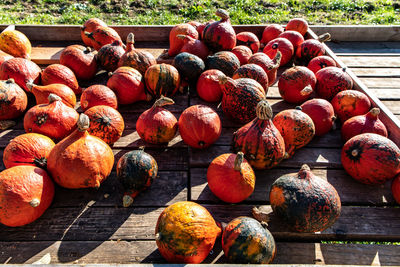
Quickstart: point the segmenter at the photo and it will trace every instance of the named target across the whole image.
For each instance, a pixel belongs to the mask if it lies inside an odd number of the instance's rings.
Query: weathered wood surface
[[[372,56],[356,55],[352,54],[353,55],[349,55],[343,56],[345,55],[338,56],[343,63],[350,68],[358,67],[367,68],[399,68],[400,66],[400,53],[395,56],[386,56],[383,54],[376,55]]]

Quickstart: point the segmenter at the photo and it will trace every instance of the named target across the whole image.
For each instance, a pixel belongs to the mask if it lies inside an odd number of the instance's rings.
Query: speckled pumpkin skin
[[[207,70],[202,73],[197,81],[196,88],[197,93],[200,98],[208,102],[214,102],[221,101],[222,96],[222,92],[219,83],[219,76],[223,76],[224,75],[221,71],[217,70]]]
[[[317,83],[315,88],[316,92],[320,97],[325,99],[331,101],[334,96],[338,93],[345,90],[350,90],[353,86],[353,82],[351,78],[344,70],[337,67],[327,67],[320,70],[315,75],[317,79]]]
[[[225,228],[222,235],[222,246],[225,256],[231,263],[252,264],[267,264],[273,261],[276,254],[276,248],[274,239],[271,233],[266,229],[255,219],[243,216],[234,219],[230,222],[228,224]]]
[[[236,34],[232,26],[229,18],[229,14],[219,15],[217,10],[217,15],[221,17],[221,20],[210,23],[206,25],[203,31],[202,37],[206,45],[213,51],[224,51],[222,50],[228,51],[232,49],[232,48],[236,46]]]
[[[394,198],[397,203],[400,204],[400,175],[396,175],[396,176],[393,180],[391,186],[391,191]]]
[[[389,139],[380,135],[372,133],[365,133],[353,137],[344,144],[341,154],[341,161],[344,168],[348,174],[361,183],[370,184],[382,184],[391,179],[400,172],[400,149]]]
[[[195,39],[198,39],[199,35],[195,27],[187,23],[183,23],[185,24],[178,24],[174,26],[171,30],[169,34],[169,41],[170,47],[168,50],[168,55],[172,57],[178,54],[183,46],[185,41],[177,37],[179,35],[187,35]]]
[[[32,48],[31,44],[29,40],[26,36],[26,35],[19,31],[15,30],[7,30],[0,33],[0,50],[1,50],[15,57],[19,57],[27,59],[30,59],[30,56]]]
[[[97,60],[100,67],[110,72],[114,71],[118,68],[120,59],[124,55],[125,51],[122,45],[122,42],[118,41],[113,42],[113,43],[105,45],[99,49],[97,56]]]
[[[261,52],[257,53],[253,54],[250,58],[248,62],[250,64],[254,64],[258,65],[263,68],[263,69],[266,73],[268,77],[268,86],[270,86],[276,81],[277,77],[277,70],[279,66],[278,64],[275,68],[272,68],[273,64],[274,66],[274,61],[271,59],[265,54]]]
[[[236,40],[236,45],[239,46],[243,45],[249,47],[253,53],[255,53],[259,51],[260,47],[260,42],[258,38],[254,33],[250,32],[241,32],[236,35],[237,42]]]
[[[91,33],[87,36],[92,40],[92,45],[94,49],[98,51],[105,45],[110,44],[116,41],[122,43],[122,41],[118,33],[113,29],[107,26],[102,26],[98,27]]]
[[[278,24],[270,24],[265,27],[263,31],[262,38],[260,42],[265,45],[266,44],[270,41],[276,38],[282,33],[283,33],[285,29],[280,25]]]
[[[180,52],[187,52],[193,54],[197,56],[203,60],[205,60],[210,53],[209,49],[208,48],[204,43],[203,41],[196,39],[195,39],[188,35],[187,34],[183,40],[185,42],[180,50]]]
[[[242,45],[237,45],[239,46],[235,46],[231,51],[235,54],[239,61],[241,66],[242,65],[247,64],[249,59],[252,55],[253,53],[249,47]]]
[[[78,95],[82,93],[82,89],[79,85],[76,77],[72,70],[66,66],[59,64],[53,64],[48,66],[43,70],[42,77],[42,85],[48,85],[56,83],[63,84],[71,88],[73,92]],[[38,83],[33,82],[37,85]]]
[[[90,18],[85,22],[81,28],[81,36],[82,40],[86,46],[94,47],[92,43],[94,41],[86,35],[85,32],[90,33],[91,33],[99,27],[104,27],[108,25],[103,21],[97,18]]]
[[[190,83],[196,83],[198,78],[204,70],[205,69],[205,65],[202,59],[199,57],[195,55],[186,52],[182,52],[177,55],[174,59],[172,64],[178,71],[182,79],[187,81]]]
[[[144,76],[147,90],[153,97],[158,99],[161,95],[171,97],[176,93],[179,88],[181,80],[180,74],[176,68],[170,64],[166,64],[162,63],[163,64],[156,64],[149,67],[146,72]]]
[[[235,71],[232,78],[234,79],[245,78],[249,78],[254,80],[258,82],[264,89],[266,95],[267,95],[268,89],[268,76],[265,72],[259,65],[253,64],[244,64],[246,65],[242,65],[239,69]]]
[[[13,58],[4,62],[0,67],[0,80],[7,80],[10,78],[14,79],[15,83],[16,83],[23,89],[27,92],[30,92],[26,85],[28,83],[40,84],[42,71],[40,67],[35,63],[27,59],[21,58]]]
[[[359,91],[355,90],[346,90],[338,93],[331,101],[333,107],[337,115],[342,123],[352,117],[365,114],[369,111],[371,107],[371,103],[368,97],[363,93]]]
[[[210,213],[202,206],[196,203],[188,201],[182,201],[173,204],[166,208],[160,215],[158,219],[155,231],[156,235],[156,243],[161,254],[168,262],[175,263],[201,263],[207,257],[214,245],[216,238],[221,234],[221,230],[217,225]]]
[[[304,65],[307,66],[312,59],[316,57],[321,56],[325,54],[325,49],[322,43],[319,41],[315,39],[307,39],[300,45],[296,51],[295,57],[296,63],[297,61],[300,65]]]
[[[306,20],[302,18],[293,18],[287,23],[286,27],[286,31],[290,31],[291,30],[299,32],[303,37],[307,32],[308,30],[308,24]]]
[[[336,63],[330,56],[326,56],[322,55],[314,58],[309,62],[307,67],[313,72],[315,73],[321,69],[331,66],[335,66],[336,68]]]
[[[272,184],[270,192],[270,202],[274,213],[280,217],[284,221],[291,230],[299,232],[313,232],[322,231],[334,224],[340,214],[341,208],[341,202],[338,194],[336,190],[331,184],[315,175],[311,171],[302,169],[297,173],[286,174],[280,177]]]
[[[302,66],[295,66],[284,71],[280,77],[278,83],[279,92],[283,99],[288,102],[298,104],[302,103],[311,97],[317,81],[314,73],[307,68]],[[308,86],[312,87],[307,92],[303,89]]]
[[[239,60],[235,54],[229,51],[220,51],[222,52],[218,52],[213,55],[207,57],[206,62],[207,69],[216,69],[221,71],[226,75],[230,77],[232,77],[233,73],[240,67],[240,63]]]
[[[70,68],[74,73],[78,79],[85,80],[89,80],[93,78],[97,72],[97,62],[95,57],[95,53],[90,49],[81,45],[70,45],[63,50],[60,56],[60,64],[64,65]]]
[[[292,44],[294,48],[294,52],[304,41],[304,37],[299,32],[291,30],[287,30],[279,35],[278,37],[281,38],[285,38],[289,40]]]
[[[149,187],[157,176],[158,170],[158,166],[156,160],[149,154],[141,150],[134,150],[124,154],[118,161],[116,166],[117,176],[118,179],[122,185],[124,190],[124,194],[130,195],[133,199],[142,191],[143,191]]]
[[[118,103],[116,94],[111,89],[106,86],[98,84],[99,85],[93,85],[85,89],[82,93],[80,100],[81,107],[84,111],[93,106],[102,105],[106,105],[116,109],[118,108]]]
[[[294,48],[291,42],[287,39],[278,37],[279,38],[274,39],[267,43],[263,50],[263,54],[264,53],[271,59],[275,57],[278,51],[280,51],[282,55],[282,60],[281,58],[280,66],[284,66],[290,62],[294,53]]]
[[[0,120],[7,120],[16,118],[23,114],[27,107],[28,101],[27,96],[23,89],[11,79],[6,81],[0,81]]]

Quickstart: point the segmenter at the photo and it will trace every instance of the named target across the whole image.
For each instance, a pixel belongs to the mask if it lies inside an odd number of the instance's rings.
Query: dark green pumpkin
[[[221,71],[226,75],[230,77],[232,77],[233,73],[240,67],[240,63],[239,60],[235,54],[231,52],[227,51],[220,51],[222,52],[218,52],[213,55],[207,57],[206,61],[207,69],[216,69]]]
[[[111,72],[115,71],[118,67],[118,63],[120,59],[125,52],[123,45],[121,41],[114,41],[113,43],[105,45],[101,47],[96,56],[97,61],[101,68],[110,72]]]
[[[225,228],[222,237],[222,247],[225,255],[231,263],[254,264],[268,264],[274,259],[276,252],[276,248],[274,239],[271,233],[266,229],[255,219],[243,216],[233,219]]]
[[[128,207],[133,203],[133,199],[142,191],[146,189],[150,186],[157,175],[158,170],[158,166],[156,161],[151,155],[147,153],[142,150],[134,150],[124,154],[119,160],[116,167],[117,176],[123,187],[125,192],[124,193],[123,203],[124,207]]]
[[[263,68],[258,65],[254,64],[247,64],[240,66],[234,73],[232,78],[234,79],[243,78],[249,78],[254,80],[258,82],[264,88],[266,95],[268,91],[268,76],[264,70]]]
[[[280,177],[272,184],[270,192],[270,202],[273,210],[276,215],[286,222],[289,228],[294,231],[301,232],[315,232],[322,231],[333,225],[340,214],[341,206],[341,202],[338,194],[336,190],[330,183],[323,179],[316,176],[312,173],[307,165],[303,165],[299,172],[284,175]]]
[[[178,70],[180,75],[181,75],[181,78],[189,82],[190,83],[196,83],[198,78],[205,69],[205,65],[202,59],[197,56],[190,53],[184,52],[175,56],[174,60],[172,65]]]

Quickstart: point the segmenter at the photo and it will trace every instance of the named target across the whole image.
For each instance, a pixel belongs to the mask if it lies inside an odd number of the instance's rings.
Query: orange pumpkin
[[[299,32],[300,34],[304,36],[307,33],[308,29],[308,24],[306,20],[302,18],[293,18],[287,23],[286,27],[286,31],[292,30],[295,31]]]
[[[85,33],[91,33],[98,28],[107,26],[107,24],[103,21],[97,18],[91,18],[87,20],[81,28],[81,36],[82,40],[85,44],[87,46],[93,47],[92,39],[88,37]]]
[[[27,96],[23,89],[15,83],[13,79],[11,78],[6,81],[0,81],[0,120],[7,120],[16,118],[23,114],[27,106],[28,102]]]
[[[26,36],[26,35],[19,31],[15,30],[5,30],[7,31],[3,31],[0,35],[0,50],[1,50],[15,57],[19,57],[23,58],[30,59],[30,56],[32,48],[31,44],[29,40]]]
[[[48,170],[56,183],[63,187],[73,189],[94,187],[98,188],[103,181],[108,177],[111,172],[114,162],[114,156],[110,147],[102,140],[89,134],[88,131],[90,123],[87,115],[81,114],[77,123],[78,129],[57,144],[52,150],[48,158],[47,170]]]
[[[147,70],[145,74],[145,80],[148,92],[154,97],[158,98],[162,95],[166,96],[171,97],[176,93],[180,85],[180,81],[181,79],[178,71],[173,65],[167,64],[161,63],[163,64],[157,64],[150,66]]]
[[[42,83],[43,85],[47,85],[51,84],[58,83],[66,85],[72,89],[75,94],[81,94],[82,90],[82,89],[79,85],[77,79],[75,75],[71,69],[63,65],[59,64],[53,64],[48,66],[44,69],[44,70],[42,74]]]
[[[169,39],[170,47],[168,51],[168,55],[172,57],[178,54],[183,46],[184,44],[184,40],[179,38],[178,39],[178,35],[187,35],[195,39],[198,39],[199,35],[195,27],[187,23],[183,24],[179,24],[174,26],[171,30],[169,34]]]
[[[66,66],[72,70],[78,79],[85,80],[89,80],[93,78],[97,72],[97,64],[95,54],[91,48],[80,45],[70,45],[64,49],[61,53],[60,58],[60,63]]]
[[[48,98],[51,93],[55,94],[61,98],[63,103],[70,107],[74,108],[76,104],[76,98],[75,94],[72,90],[72,89],[67,86],[63,84],[51,84],[42,86],[33,84],[34,83],[27,83],[27,88],[32,92],[35,97],[36,101],[36,104],[44,104],[48,103]]]
[[[33,83],[38,84],[40,83],[41,75],[42,70],[37,64],[30,60],[22,58],[13,58],[4,62],[0,67],[0,80],[6,80],[10,78],[14,79],[15,82],[23,89],[27,92],[29,92],[28,87],[27,89],[26,83]]]
[[[118,103],[116,94],[109,87],[102,85],[98,84],[100,85],[93,85],[85,89],[82,94],[80,100],[81,107],[84,111],[93,106],[102,105],[110,106],[111,107],[115,109],[119,108],[118,107]]]
[[[7,226],[13,227],[26,225],[34,221],[40,217],[50,205],[53,199],[54,193],[54,185],[51,179],[45,170],[31,166],[17,166],[4,170],[0,174],[0,208],[0,222]]]
[[[155,231],[156,237],[156,243],[161,254],[168,262],[177,263],[201,263],[207,257],[214,245],[216,238],[221,234],[221,230],[209,212],[202,206],[196,203],[188,201],[181,201],[173,204],[166,208],[160,215],[158,219]]]
[[[99,26],[94,30],[90,33],[86,32],[85,33],[86,36],[91,39],[91,43],[93,48],[98,51],[102,47],[105,45],[113,43],[114,41],[118,41],[122,43],[122,41],[119,35],[114,29],[107,26]]]

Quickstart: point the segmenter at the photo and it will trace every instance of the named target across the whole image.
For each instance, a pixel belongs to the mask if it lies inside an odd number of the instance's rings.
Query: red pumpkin
[[[285,38],[289,40],[292,44],[294,48],[294,51],[296,51],[299,46],[304,42],[304,38],[302,34],[301,34],[297,31],[287,30],[279,35],[278,37],[281,38]]]
[[[96,60],[95,55],[89,47],[85,47],[80,45],[71,45],[63,50],[60,56],[60,63],[70,68],[74,73],[77,79],[85,80],[89,80],[93,78],[97,72],[97,64]]]
[[[4,62],[0,67],[0,80],[7,80],[11,78],[23,89],[27,92],[30,92],[26,85],[26,83],[32,83],[39,84],[42,70],[37,64],[27,59],[21,58],[13,58]]]
[[[216,14],[218,16],[221,18],[220,20],[209,24],[204,28],[203,35],[203,39],[205,43],[212,51],[216,52],[226,50],[230,50],[236,46],[236,34],[231,24],[229,17],[229,13],[225,10],[221,9],[217,9]]]
[[[0,120],[5,120],[14,119],[18,117],[23,114],[27,107],[28,101],[27,96],[23,89],[15,83],[13,79],[11,78],[6,81],[0,81]]]
[[[143,112],[139,117],[136,123],[136,130],[140,137],[142,139],[146,142],[154,144],[158,144],[167,143],[173,139],[176,134],[178,127],[178,122],[174,115],[171,112],[164,108],[164,106],[174,104],[173,100],[167,97],[161,96],[154,104],[151,108]]]
[[[27,83],[26,85],[30,91],[35,97],[36,101],[36,104],[47,104],[48,102],[48,98],[50,94],[55,94],[61,98],[63,103],[70,107],[74,108],[76,104],[76,98],[75,94],[72,90],[72,89],[67,86],[63,84],[58,84],[56,83],[42,86],[33,84],[31,83]]]
[[[280,66],[283,66],[290,62],[294,53],[294,48],[291,42],[285,38],[277,38],[272,40],[264,47],[263,52],[271,58],[273,58],[277,55],[278,51],[282,54],[281,60],[280,62]]]
[[[287,69],[280,77],[278,83],[279,92],[284,100],[290,103],[301,103],[310,98],[312,94],[315,87],[317,81],[314,73],[307,68],[301,66],[298,66]]]
[[[214,69],[210,69],[212,70],[207,70],[202,73],[198,79],[196,87],[197,94],[198,94],[200,98],[208,102],[216,102],[221,100],[222,96],[222,92],[219,83],[219,76],[225,75],[221,71]]]
[[[399,174],[397,175],[396,175],[392,182],[391,187],[391,191],[394,198],[397,203],[400,204],[400,174]]]
[[[241,32],[236,35],[237,42],[236,40],[236,45],[239,46],[243,45],[248,47],[251,49],[252,53],[256,53],[259,51],[260,47],[260,42],[258,38],[254,33],[250,32]]]
[[[302,111],[308,115],[309,115],[313,122],[315,127],[315,136],[321,136],[329,132],[332,128],[334,124],[336,118],[334,114],[334,110],[331,104],[327,100],[323,99],[314,98],[303,103],[301,106]]]
[[[102,85],[92,85],[84,90],[80,98],[80,104],[83,111],[84,111],[94,106],[100,105],[104,105],[109,106],[115,109],[119,108],[118,107],[117,97],[115,93],[109,87]]]
[[[115,71],[118,68],[120,59],[124,55],[125,51],[123,47],[123,43],[120,41],[115,41],[115,42],[105,45],[99,49],[97,56],[97,60],[101,68],[111,72]]]
[[[184,41],[177,36],[180,35],[187,35],[195,39],[199,39],[199,35],[195,27],[187,23],[183,24],[179,24],[174,26],[171,30],[169,34],[169,41],[170,47],[168,50],[168,54],[171,58],[179,53],[184,44]]]
[[[105,45],[110,44],[117,41],[122,43],[122,41],[118,33],[113,29],[107,26],[102,26],[98,27],[90,33],[84,33],[92,40],[91,43],[94,49],[98,51]]]
[[[344,122],[341,129],[342,138],[345,142],[354,136],[359,134],[366,133],[373,133],[381,135],[387,138],[388,134],[386,127],[379,118],[380,108],[374,108],[364,115],[360,115],[353,117],[349,119]]]
[[[353,86],[353,82],[350,76],[346,73],[346,69],[341,69],[337,67],[326,67],[317,72],[315,75],[317,79],[317,83],[315,89],[318,96],[325,99],[329,101],[338,93],[345,90],[350,90]]]
[[[285,29],[280,25],[278,24],[270,24],[265,27],[263,31],[262,38],[260,42],[265,45],[266,44],[272,40],[276,38],[282,33],[283,33]]]
[[[247,63],[249,59],[252,55],[252,53],[251,49],[246,46],[242,45],[238,45],[240,46],[236,46],[232,49],[232,53],[234,53],[237,57],[241,65],[247,64]]]
[[[363,93],[359,91],[355,90],[347,90],[337,93],[331,102],[336,114],[343,123],[350,118],[359,115],[365,114],[369,111],[371,107],[371,103],[368,97]]]
[[[47,66],[44,70],[42,74],[42,84],[44,85],[48,85],[56,83],[63,84],[67,86],[72,89],[72,90],[75,94],[79,94],[82,92],[82,88],[79,85],[77,79],[75,75],[71,69],[63,65],[59,64],[54,64]],[[39,83],[33,82],[34,84],[38,84]]]
[[[187,108],[183,111],[179,118],[178,125],[180,134],[184,142],[188,145],[194,148],[202,149],[207,147],[214,143],[219,137],[221,133],[222,128],[220,119],[218,115],[214,110],[207,106],[203,105],[195,105]]]
[[[90,122],[90,126],[88,130],[87,130],[90,135],[98,137],[109,145],[113,145],[122,135],[125,126],[123,118],[119,112],[113,108],[108,106],[102,105],[98,105],[92,107],[88,109],[84,112],[89,118]]]
[[[194,38],[188,35],[179,35],[176,37],[182,39],[184,43],[181,49],[180,48],[180,53],[185,52],[190,53],[197,56],[203,60],[205,60],[210,53],[210,52],[207,46],[200,40]]]
[[[286,31],[290,31],[291,30],[299,32],[303,37],[307,32],[308,30],[308,24],[306,20],[302,18],[294,18],[290,20],[289,21],[286,26]]]
[[[160,253],[168,262],[175,263],[200,263],[208,256],[214,245],[216,238],[221,234],[221,230],[209,212],[202,206],[196,203],[188,201],[181,201],[168,206],[160,215],[157,221],[155,232],[157,245]]]
[[[330,40],[330,35],[331,34],[327,33],[326,34],[319,36],[318,40],[314,39],[308,39],[303,42],[298,48],[296,51],[295,58],[295,62],[298,64],[304,65],[308,65],[310,61],[314,58],[325,54],[325,47],[323,44],[323,42]]]
[[[10,55],[7,53],[1,50],[0,51],[0,65],[4,62],[12,58],[15,58],[11,55]]]
[[[89,18],[83,25],[83,27],[81,27],[81,36],[82,40],[86,46],[88,46],[93,47],[92,40],[92,39],[88,37],[85,33],[91,33],[100,27],[106,27],[107,25],[105,22],[97,18]]]
[[[207,170],[207,179],[210,190],[220,199],[225,202],[232,203],[238,203],[248,198],[253,193],[255,185],[255,175],[253,170],[250,165],[244,157],[243,151],[236,154],[228,153],[216,157],[210,164]]]
[[[263,69],[259,65],[253,64],[245,64],[247,65],[243,65],[237,70],[236,70],[232,77],[234,79],[245,78],[249,78],[253,79],[259,83],[264,89],[266,95],[267,95],[268,89],[268,76]]]
[[[342,165],[347,173],[359,182],[367,184],[382,184],[391,179],[400,172],[400,149],[390,139],[374,133],[362,133],[364,134],[357,135],[348,140],[343,146],[341,156]]]
[[[17,166],[4,170],[0,174],[0,204],[2,208],[0,210],[0,223],[10,227],[22,226],[31,223],[39,218],[46,210],[50,205],[54,196],[54,185],[51,179],[45,170],[31,166]]]
[[[178,71],[173,65],[167,64],[161,63],[163,64],[156,64],[149,67],[144,76],[147,90],[151,96],[159,98],[162,95],[166,96],[171,97],[176,93],[180,86],[181,79]]]
[[[268,79],[268,86],[270,86],[275,83],[277,76],[277,71],[280,65],[281,56],[281,52],[278,52],[274,59],[270,59],[267,55],[261,52],[258,52],[251,56],[248,62],[250,64],[254,63],[254,64],[258,65],[263,68],[263,70],[267,73]]]
[[[323,56],[318,56],[314,58],[309,62],[307,67],[312,71],[315,73],[319,71],[319,70],[327,67],[332,66],[336,67],[336,63],[331,57],[322,55]]]

